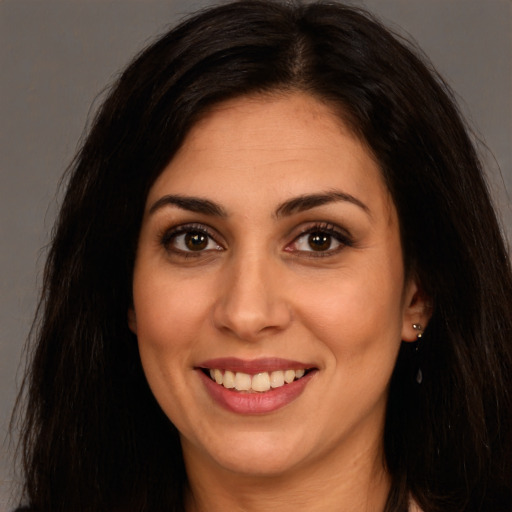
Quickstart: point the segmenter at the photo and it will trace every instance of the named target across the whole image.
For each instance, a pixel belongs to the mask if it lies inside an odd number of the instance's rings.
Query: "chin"
[[[267,432],[238,432],[229,437],[229,441],[216,443],[212,441],[206,448],[202,447],[203,452],[213,465],[230,472],[249,477],[275,477],[287,473],[300,465],[305,455],[302,450],[298,450],[298,446],[304,447],[304,443],[296,443],[287,435],[287,439],[283,439],[283,432],[273,435]]]
[[[293,471],[299,465],[300,461],[296,457],[292,457],[286,454],[276,454],[274,451],[265,455],[259,454],[244,454],[243,459],[238,453],[236,457],[224,457],[217,461],[218,465],[230,472],[235,473],[241,476],[252,477],[277,477]]]

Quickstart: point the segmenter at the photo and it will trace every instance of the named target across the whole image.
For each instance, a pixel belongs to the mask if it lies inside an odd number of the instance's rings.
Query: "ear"
[[[404,291],[404,300],[402,324],[402,340],[408,342],[416,341],[419,331],[414,325],[421,325],[421,331],[424,331],[432,315],[432,306],[430,298],[424,292],[416,279],[410,279]]]
[[[130,307],[128,311],[128,325],[131,331],[136,335],[137,333],[137,324],[135,311],[133,307]]]

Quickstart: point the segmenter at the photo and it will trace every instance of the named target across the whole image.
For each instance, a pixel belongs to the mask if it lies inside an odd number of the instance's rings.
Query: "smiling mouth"
[[[263,393],[273,389],[280,388],[301,379],[314,369],[291,369],[257,373],[253,375],[242,372],[235,372],[228,370],[202,368],[202,371],[219,385],[231,390],[248,393]]]

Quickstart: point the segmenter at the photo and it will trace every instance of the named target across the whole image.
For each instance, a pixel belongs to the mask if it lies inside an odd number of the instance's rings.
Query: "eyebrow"
[[[370,215],[370,210],[367,205],[352,195],[339,191],[329,191],[329,192],[317,194],[303,195],[291,199],[284,202],[276,209],[275,216],[277,218],[284,217],[331,203],[340,202],[348,202],[357,206]]]
[[[228,216],[226,212],[221,206],[214,202],[203,198],[178,195],[165,195],[152,204],[149,210],[149,214],[152,214],[158,210],[168,205],[175,206],[181,209],[210,216],[224,217]]]
[[[355,205],[362,209],[369,215],[370,211],[367,205],[352,195],[338,191],[331,191],[323,193],[302,195],[288,200],[279,205],[274,214],[275,219],[285,217],[331,203],[340,202],[347,202]],[[227,213],[222,206],[210,200],[198,197],[175,195],[165,195],[153,203],[149,210],[150,215],[162,208],[169,205],[185,210],[206,215],[220,217],[228,217]]]

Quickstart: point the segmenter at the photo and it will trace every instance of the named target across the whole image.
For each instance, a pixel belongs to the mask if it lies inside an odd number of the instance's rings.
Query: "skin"
[[[378,165],[367,148],[347,128],[328,106],[303,93],[238,98],[218,105],[193,127],[184,144],[150,189],[140,235],[133,280],[134,307],[129,312],[129,325],[138,337],[140,354],[147,380],[160,406],[180,431],[189,484],[187,507],[188,511],[262,510],[383,511],[390,479],[384,467],[382,441],[388,386],[401,342],[417,339],[412,323],[427,324],[426,306],[415,280],[405,280],[397,214]],[[273,412],[258,415],[236,414],[214,403],[196,369],[200,362],[217,357],[236,357],[246,360],[272,356],[304,362],[318,369],[297,399]],[[187,224],[207,227],[211,236],[203,250],[190,251],[184,243],[184,235],[172,237],[172,229]],[[223,217],[160,201],[169,194],[207,199],[223,209]],[[278,210],[283,203],[304,195],[333,193],[345,194],[311,208]],[[305,230],[323,231],[325,224],[341,234],[341,242],[327,232],[328,250],[313,250]]]

